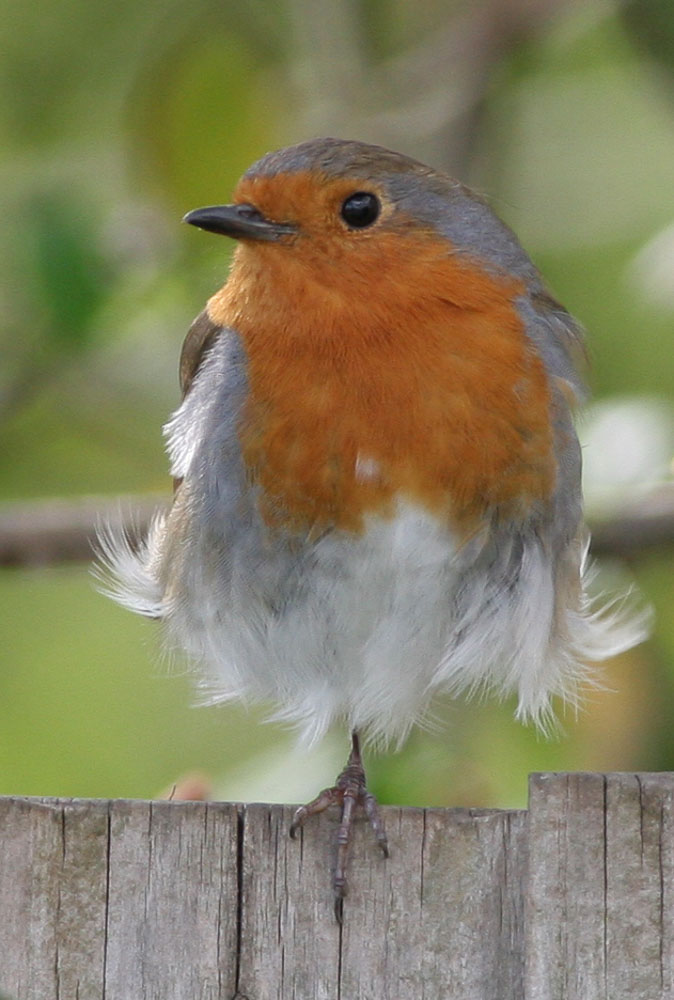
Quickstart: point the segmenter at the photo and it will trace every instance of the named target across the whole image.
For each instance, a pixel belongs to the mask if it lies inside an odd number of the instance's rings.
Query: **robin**
[[[580,448],[570,414],[582,390],[574,359],[582,339],[579,326],[551,295],[515,236],[480,197],[452,178],[396,152],[359,142],[322,138],[266,155],[243,174],[231,204],[193,210],[184,221],[239,241],[228,279],[188,331],[179,365],[184,400],[165,428],[176,489],[171,510],[155,518],[145,544],[136,553],[122,537],[103,541],[119,600],[136,611],[163,620],[171,647],[181,647],[198,666],[202,686],[211,701],[256,700],[277,705],[273,718],[291,723],[312,744],[337,722],[352,732],[351,755],[337,782],[295,813],[291,834],[311,815],[336,802],[342,810],[333,883],[338,917],[346,890],[346,858],[353,813],[364,807],[384,855],[388,844],[377,806],[366,785],[360,741],[401,744],[412,726],[423,721],[436,694],[483,691],[518,696],[517,717],[547,725],[554,695],[574,702],[589,661],[598,661],[631,647],[644,637],[644,620],[592,609],[584,587],[587,540],[582,520]]]

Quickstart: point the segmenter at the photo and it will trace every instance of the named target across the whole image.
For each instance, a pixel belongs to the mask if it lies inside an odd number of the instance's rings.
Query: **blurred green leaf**
[[[34,267],[35,289],[40,299],[45,318],[44,335],[50,346],[71,352],[83,350],[93,339],[95,327],[92,321],[106,293],[106,270],[98,249],[95,235],[97,220],[89,215],[83,201],[62,193],[36,195],[26,206],[26,236],[33,250],[32,262]]]
[[[669,0],[628,0],[619,6],[624,23],[633,42],[655,59],[670,78],[670,82],[674,82],[674,4]]]

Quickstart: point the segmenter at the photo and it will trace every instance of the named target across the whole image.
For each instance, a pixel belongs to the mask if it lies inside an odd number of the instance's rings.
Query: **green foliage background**
[[[3,225],[0,229],[0,415],[0,493],[7,499],[102,493],[170,492],[159,427],[178,400],[176,366],[181,340],[191,319],[226,276],[228,245],[178,224],[185,210],[226,200],[240,172],[264,151],[321,132],[329,134],[349,128],[327,108],[314,110],[309,131],[301,80],[306,68],[297,45],[298,2],[217,2],[95,5],[76,0],[20,5],[7,3],[0,26],[4,55],[0,63]],[[496,210],[514,227],[562,301],[588,326],[596,395],[645,394],[674,398],[674,296],[638,280],[637,254],[674,220],[674,7],[644,0],[614,8],[600,0],[566,7],[540,32],[510,47],[492,67],[473,128],[470,156],[454,166],[468,182],[489,193]],[[155,796],[183,773],[197,769],[214,777],[216,795],[293,798],[311,795],[340,766],[347,742],[336,735],[316,757],[291,752],[292,735],[263,723],[261,709],[192,708],[188,670],[169,671],[160,661],[154,628],[101,598],[85,566],[0,570],[0,794]],[[674,767],[671,730],[674,659],[672,549],[610,569],[617,580],[632,572],[659,617],[654,640],[606,668],[606,691],[593,693],[579,719],[565,718],[566,736],[550,743],[512,721],[512,705],[440,706],[438,732],[415,733],[404,751],[371,761],[376,788],[382,800],[419,804],[523,805],[528,771],[551,769],[650,769]],[[395,2],[364,0],[354,5],[361,47],[374,66],[431,34],[451,16],[471,9],[460,4]],[[380,142],[382,136],[356,118],[351,137]],[[452,66],[437,87],[452,88]],[[402,151],[420,155],[413,140]]]

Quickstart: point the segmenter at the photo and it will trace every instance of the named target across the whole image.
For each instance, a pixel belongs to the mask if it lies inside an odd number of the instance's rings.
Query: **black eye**
[[[374,194],[367,192],[356,192],[348,197],[344,202],[341,209],[341,215],[345,222],[352,228],[364,228],[370,225],[378,218],[380,211],[380,204],[378,199]]]

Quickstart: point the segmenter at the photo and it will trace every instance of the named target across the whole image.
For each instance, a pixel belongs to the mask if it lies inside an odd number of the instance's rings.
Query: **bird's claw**
[[[341,925],[343,917],[343,901],[347,893],[346,866],[355,810],[363,808],[384,857],[389,858],[388,843],[384,826],[375,797],[367,790],[366,779],[359,748],[358,736],[353,734],[353,747],[346,766],[338,777],[334,786],[322,790],[313,801],[296,809],[289,831],[290,836],[294,839],[298,830],[308,818],[323,811],[332,805],[340,805],[342,811],[336,837],[337,844],[336,859],[332,885],[335,897],[334,910],[336,919]]]

